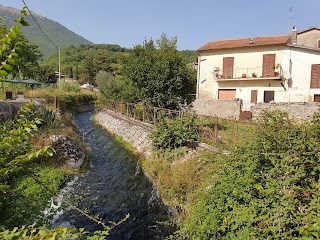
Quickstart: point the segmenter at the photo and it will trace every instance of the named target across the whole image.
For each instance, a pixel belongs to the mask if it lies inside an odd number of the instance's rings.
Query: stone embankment
[[[154,127],[152,125],[148,124],[129,118],[106,109],[104,109],[96,114],[94,120],[99,124],[110,132],[122,137],[126,141],[132,144],[135,149],[136,149],[138,153],[148,156],[151,152],[151,140],[147,136],[151,131]]]

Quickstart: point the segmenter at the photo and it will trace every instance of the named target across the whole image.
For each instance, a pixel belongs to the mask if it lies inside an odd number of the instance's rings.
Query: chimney
[[[249,43],[249,44],[253,44],[253,38],[250,38]]]
[[[291,43],[293,44],[297,44],[297,33],[298,31],[296,27],[294,26],[292,30],[291,39]]]

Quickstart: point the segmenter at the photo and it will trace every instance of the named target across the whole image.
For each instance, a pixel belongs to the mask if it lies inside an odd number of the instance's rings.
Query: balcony
[[[211,71],[213,75],[214,80],[216,81],[220,81],[241,80],[280,80],[281,78],[282,73],[282,69],[280,65],[278,65],[274,68],[270,69],[263,69],[262,67],[250,68],[245,68],[225,69],[221,70],[219,69],[215,69]]]

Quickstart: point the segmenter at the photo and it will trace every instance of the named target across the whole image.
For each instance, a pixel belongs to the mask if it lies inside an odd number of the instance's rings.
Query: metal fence
[[[128,103],[121,101],[109,101],[106,106],[109,110],[123,114],[123,115],[155,126],[159,122],[161,118],[165,117],[172,120],[177,118],[186,117],[194,117],[195,127],[199,135],[200,139],[210,144],[215,144],[240,143],[247,140],[250,136],[255,129],[256,131],[257,125],[250,121],[243,121],[231,119],[225,119],[214,116],[207,116],[194,114],[194,113],[181,110],[173,110],[140,104]]]

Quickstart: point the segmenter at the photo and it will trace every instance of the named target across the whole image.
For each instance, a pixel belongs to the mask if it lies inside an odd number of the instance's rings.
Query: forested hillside
[[[58,23],[45,17],[35,13],[33,15],[38,23],[51,41],[56,45],[60,45],[62,50],[63,49],[71,45],[75,46],[79,46],[82,44],[93,44],[93,43],[75,33]],[[23,33],[29,41],[38,45],[40,50],[45,58],[57,52],[56,48],[44,35],[34,21],[31,16],[24,17],[30,26],[21,29]],[[4,18],[2,22],[9,28],[15,24],[14,19],[20,17],[20,10],[10,7],[0,6],[0,15]]]

